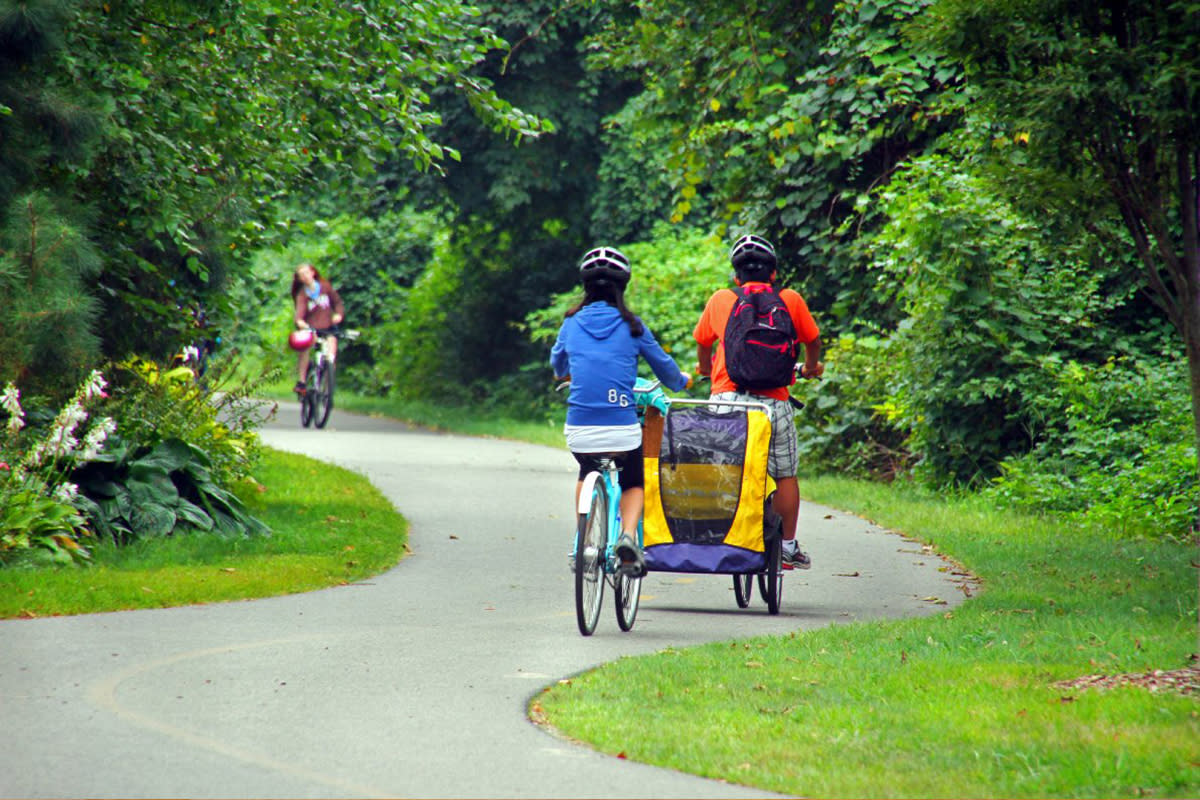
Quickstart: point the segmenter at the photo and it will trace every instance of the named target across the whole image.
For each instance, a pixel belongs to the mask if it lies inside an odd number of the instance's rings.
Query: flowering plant
[[[89,558],[89,552],[81,542],[92,535],[86,516],[79,510],[79,486],[67,479],[74,469],[99,457],[109,436],[116,431],[116,423],[108,416],[90,422],[88,405],[105,397],[106,382],[99,371],[93,371],[57,415],[47,431],[36,437],[27,429],[19,391],[10,381],[0,395],[0,408],[7,416],[0,445],[0,565],[24,558],[47,558],[52,561],[66,563]]]

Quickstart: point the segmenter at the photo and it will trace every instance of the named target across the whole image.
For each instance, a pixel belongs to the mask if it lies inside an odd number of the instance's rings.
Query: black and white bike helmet
[[[621,251],[611,247],[600,247],[588,251],[580,261],[579,268],[581,280],[585,281],[598,278],[607,278],[623,286],[627,284],[631,275],[631,270],[628,258]]]
[[[753,263],[766,266],[773,270],[777,267],[777,258],[773,246],[764,238],[754,235],[744,235],[736,241],[730,252],[730,259],[732,266],[736,269],[742,269]]]

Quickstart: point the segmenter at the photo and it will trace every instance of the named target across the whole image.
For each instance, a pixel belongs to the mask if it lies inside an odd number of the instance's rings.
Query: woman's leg
[[[309,350],[304,350],[298,352],[298,379],[301,383],[305,382],[310,359]]]
[[[623,533],[628,534],[632,540],[637,541],[637,525],[642,515],[644,506],[644,487],[637,487],[622,490],[620,505]]]

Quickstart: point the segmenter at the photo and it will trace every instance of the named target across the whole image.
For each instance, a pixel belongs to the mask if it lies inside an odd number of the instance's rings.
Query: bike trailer
[[[645,496],[643,552],[648,571],[742,574],[767,571],[771,539],[778,529],[767,506],[773,482],[766,473],[771,432],[770,413],[766,404],[673,399],[665,416],[653,409],[647,412],[644,431]]]

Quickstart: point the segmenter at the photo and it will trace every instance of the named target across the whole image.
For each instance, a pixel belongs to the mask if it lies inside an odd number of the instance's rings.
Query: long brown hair
[[[626,306],[624,298],[624,285],[606,278],[599,278],[583,282],[584,294],[582,299],[566,312],[565,316],[569,318],[577,313],[585,306],[594,302],[605,302],[617,309],[620,315],[629,326],[631,334],[636,338],[642,336],[644,327],[640,319]]]
[[[296,272],[302,267],[308,267],[313,270],[314,279],[318,284],[322,284],[322,278],[315,265],[308,262],[304,262],[298,264],[293,273],[293,278],[291,286],[291,294],[293,301],[304,288],[304,285],[296,275]]]

